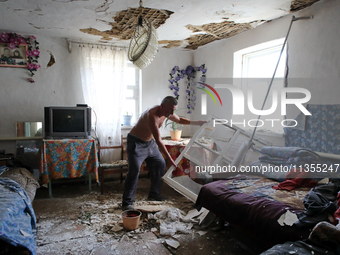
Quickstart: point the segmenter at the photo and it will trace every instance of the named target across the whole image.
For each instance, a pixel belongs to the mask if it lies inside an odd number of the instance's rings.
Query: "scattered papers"
[[[188,212],[188,213],[183,219],[186,221],[190,220],[198,216],[203,212],[199,211],[198,211],[195,209]]]
[[[187,224],[183,222],[179,222],[179,221],[169,223],[164,221],[163,220],[160,224],[160,234],[163,235],[168,235],[172,236],[177,232],[179,232],[184,234],[188,234],[192,231],[190,231],[193,225],[194,224]]]
[[[123,230],[123,227],[117,224],[116,224],[110,229],[115,232],[119,232],[119,231]]]
[[[184,215],[184,212],[177,208],[176,208],[171,207],[167,209],[156,213],[154,214],[148,214],[148,219],[153,219],[157,220],[162,219],[170,219],[171,221],[175,221],[181,219],[183,219]]]
[[[176,232],[179,232],[184,234],[188,234],[193,226],[194,225],[190,222],[195,222],[195,220],[193,220],[191,216],[196,214],[193,212],[189,212],[189,216],[187,217],[184,216],[184,212],[180,210],[177,208],[172,208],[172,207],[165,210],[158,212],[154,214],[148,214],[148,219],[153,219],[158,220],[156,221],[160,223],[160,227],[159,227],[161,236],[162,235],[168,235],[172,236],[176,234]]]
[[[325,178],[321,180],[317,183],[322,184],[328,184],[329,182],[329,178]]]
[[[286,213],[282,214],[280,218],[278,219],[278,223],[282,226],[289,225],[287,226],[292,226],[297,220],[298,222],[298,218],[297,215],[287,210]]]
[[[177,249],[180,245],[181,244],[177,241],[172,239],[167,239],[165,240],[166,244],[175,249]]]
[[[200,211],[201,213],[199,217],[198,216],[199,221],[199,225],[201,225],[201,224],[206,217],[208,216],[209,212],[210,211],[204,208],[203,207]]]
[[[205,235],[208,231],[198,231],[197,233],[201,236]]]

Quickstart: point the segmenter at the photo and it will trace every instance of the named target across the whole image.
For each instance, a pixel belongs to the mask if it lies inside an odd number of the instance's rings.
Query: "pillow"
[[[6,177],[11,179],[16,182],[25,190],[31,201],[31,203],[34,199],[36,193],[36,189],[40,187],[39,183],[38,182],[34,177],[28,170],[24,168],[23,168],[14,167],[10,168],[2,174],[1,173],[0,177]]]
[[[257,167],[256,168],[257,171],[256,175],[280,182],[282,182],[286,180],[286,176],[288,173],[283,170],[275,171],[268,171],[267,169],[271,168],[274,169],[278,169],[279,166],[278,166],[268,163],[260,161],[254,161],[256,162],[252,162],[249,166]]]

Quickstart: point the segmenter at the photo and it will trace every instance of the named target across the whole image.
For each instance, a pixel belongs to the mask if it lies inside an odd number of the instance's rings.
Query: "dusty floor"
[[[38,189],[33,205],[37,218],[37,254],[47,254],[51,255],[70,254],[93,255],[106,254],[180,254],[242,254],[247,255],[260,253],[266,248],[255,237],[247,235],[235,227],[227,226],[221,229],[218,224],[218,220],[213,221],[209,226],[203,229],[196,223],[181,223],[185,228],[173,235],[160,235],[160,221],[151,218],[156,214],[143,212],[139,228],[134,231],[126,231],[122,227],[120,203],[124,184],[117,179],[105,183],[106,189],[104,196],[100,194],[100,187],[93,183],[91,193],[89,193],[88,186],[84,181],[66,180],[61,183],[53,183],[53,198],[48,198],[48,188],[42,188]],[[182,210],[185,215],[194,208],[194,204],[165,184],[163,186],[163,194],[170,199],[159,204],[146,201],[150,182],[148,178],[140,178],[136,198],[136,206],[155,205],[163,208],[170,208],[170,212],[178,212]],[[177,240],[179,245],[176,249],[167,244]],[[170,224],[177,222],[171,218]],[[164,222],[170,222],[168,217]]]

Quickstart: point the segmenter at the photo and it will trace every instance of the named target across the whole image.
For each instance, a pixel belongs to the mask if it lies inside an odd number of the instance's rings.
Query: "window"
[[[139,116],[141,107],[141,95],[140,91],[141,85],[141,70],[137,67],[136,67],[130,62],[128,62],[128,65],[126,73],[125,80],[127,88],[126,94],[126,98],[124,102],[124,110],[123,114],[127,113],[132,114],[132,123],[136,122]]]
[[[284,39],[279,39],[240,50],[234,53],[234,85],[239,86],[243,91],[247,103],[249,102],[248,93],[253,92],[251,97],[253,107],[258,110],[261,110],[271,80],[281,52]],[[270,92],[263,110],[270,109],[272,105],[273,91],[277,90],[277,98],[280,94],[280,90],[284,85],[284,81],[286,58],[285,49],[281,57]],[[258,125],[258,130],[265,130],[278,133],[283,133],[281,122],[284,118],[281,114],[280,108],[278,102],[278,107],[273,114],[261,116],[262,121]],[[247,129],[252,129],[255,124],[258,117],[248,111],[242,117],[247,122],[250,120],[254,120],[251,125],[241,127]],[[277,121],[265,121],[270,119],[274,119]]]

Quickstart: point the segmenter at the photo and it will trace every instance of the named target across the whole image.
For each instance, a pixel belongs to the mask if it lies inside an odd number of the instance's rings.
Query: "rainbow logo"
[[[222,107],[222,102],[220,97],[216,90],[211,86],[207,84],[200,82],[196,82],[203,85],[208,88],[213,92],[214,92],[217,97],[218,98],[221,105]],[[197,88],[202,90],[206,92],[213,100],[215,104],[216,105],[217,105],[216,101],[212,93],[206,89],[205,88],[197,87]]]

